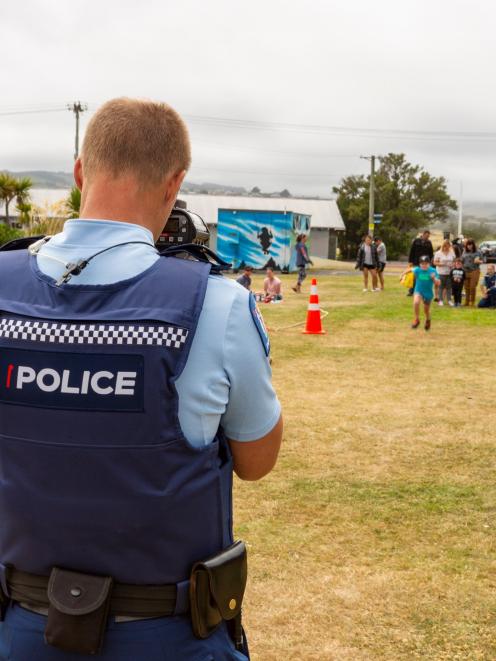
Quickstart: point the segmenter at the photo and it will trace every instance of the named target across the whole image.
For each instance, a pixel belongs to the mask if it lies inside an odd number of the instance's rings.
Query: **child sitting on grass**
[[[439,286],[440,281],[437,277],[437,270],[431,266],[429,257],[424,255],[420,258],[418,267],[407,269],[405,273],[412,271],[415,277],[414,300],[414,320],[411,326],[413,330],[419,327],[420,321],[419,315],[420,311],[420,303],[423,302],[425,318],[425,323],[424,327],[427,332],[431,326],[430,308],[434,295],[434,285]]]

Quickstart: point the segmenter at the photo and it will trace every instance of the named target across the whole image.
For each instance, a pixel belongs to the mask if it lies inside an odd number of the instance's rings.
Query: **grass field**
[[[411,302],[395,276],[387,279],[385,293],[362,293],[361,279],[353,275],[319,277],[320,304],[329,314],[324,321],[327,336],[301,336],[301,328],[281,329],[305,318],[310,278],[304,284],[305,295],[297,296],[289,288],[295,277],[283,276],[286,298],[283,304],[260,306],[271,333],[274,382],[284,409],[285,429],[283,446],[276,470],[259,483],[235,483],[235,534],[248,542],[250,571],[244,616],[254,661],[313,660],[361,661],[414,659],[479,661],[496,659],[496,478],[496,402],[494,354],[496,311],[434,308],[432,331],[410,330]],[[261,288],[261,276],[256,276],[253,289]]]

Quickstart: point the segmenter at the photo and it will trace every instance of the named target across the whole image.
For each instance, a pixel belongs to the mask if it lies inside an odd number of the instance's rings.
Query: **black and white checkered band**
[[[0,338],[8,338],[19,340],[57,344],[132,345],[153,345],[179,349],[185,344],[189,332],[185,329],[167,325],[147,325],[115,323],[111,324],[93,324],[85,323],[79,324],[48,321],[31,321],[4,317],[0,321]]]

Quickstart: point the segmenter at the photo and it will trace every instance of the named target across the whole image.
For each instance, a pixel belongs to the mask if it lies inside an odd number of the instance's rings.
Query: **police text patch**
[[[143,356],[132,354],[103,354],[61,353],[3,348],[0,355],[0,402],[45,408],[75,409],[90,411],[143,411],[144,375]]]

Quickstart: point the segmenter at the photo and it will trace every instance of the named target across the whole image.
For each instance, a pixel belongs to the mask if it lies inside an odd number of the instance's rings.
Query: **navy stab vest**
[[[0,253],[0,564],[47,576],[54,565],[82,572],[114,576],[115,581],[138,584],[169,584],[187,580],[192,564],[232,544],[231,517],[232,464],[229,448],[220,430],[211,445],[198,449],[191,446],[182,433],[178,418],[178,397],[174,384],[185,365],[203,303],[210,266],[205,263],[162,257],[137,277],[109,285],[55,285],[54,280],[40,272],[35,259],[24,250]]]

